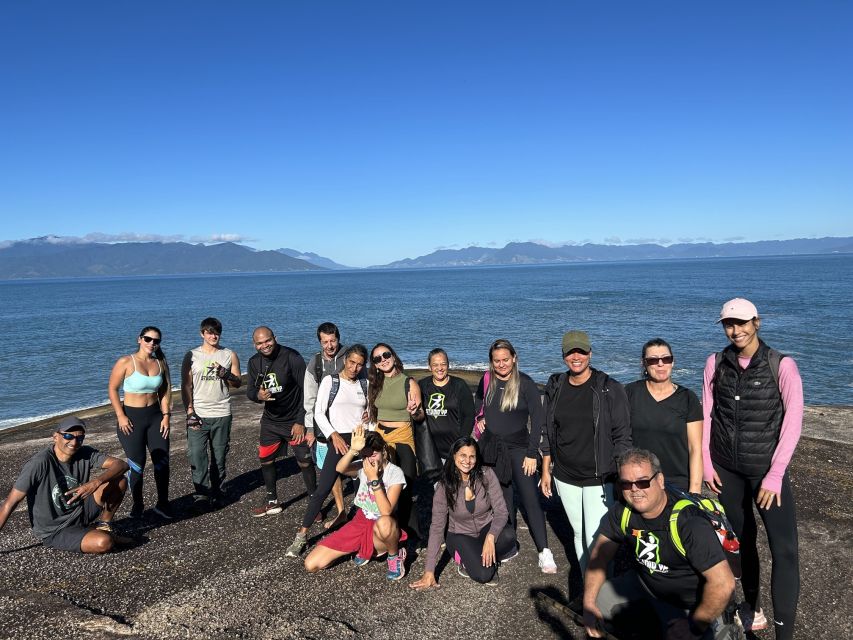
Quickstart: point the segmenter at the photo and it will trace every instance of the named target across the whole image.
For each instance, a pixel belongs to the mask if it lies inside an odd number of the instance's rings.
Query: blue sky
[[[379,264],[444,248],[534,240],[550,243],[720,241],[853,235],[853,45],[853,6],[848,2],[286,2],[45,2],[20,0],[0,3],[0,213],[4,221],[0,241],[42,236],[208,240],[230,238],[261,249],[288,247],[312,251],[352,266]]]

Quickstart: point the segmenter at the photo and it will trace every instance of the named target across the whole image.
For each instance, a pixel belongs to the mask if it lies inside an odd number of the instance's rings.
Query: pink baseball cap
[[[753,303],[743,298],[735,298],[724,303],[720,312],[720,318],[715,322],[720,322],[726,319],[750,320],[759,316],[757,309]]]

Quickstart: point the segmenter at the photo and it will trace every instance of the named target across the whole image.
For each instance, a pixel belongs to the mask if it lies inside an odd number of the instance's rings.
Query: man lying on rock
[[[33,531],[45,546],[67,551],[98,554],[108,552],[117,544],[127,544],[132,540],[116,534],[111,521],[124,496],[127,486],[125,476],[129,466],[123,461],[84,445],[85,423],[79,418],[71,416],[61,420],[52,438],[52,444],[32,457],[25,465],[0,510],[0,530],[5,525],[10,515],[25,497]],[[91,476],[96,469],[104,469],[103,473],[96,477]]]

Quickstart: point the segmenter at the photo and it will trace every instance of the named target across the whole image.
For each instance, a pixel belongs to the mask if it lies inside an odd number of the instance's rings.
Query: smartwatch
[[[368,481],[368,485],[371,489],[375,489],[381,486],[382,482],[378,479],[374,480]]]

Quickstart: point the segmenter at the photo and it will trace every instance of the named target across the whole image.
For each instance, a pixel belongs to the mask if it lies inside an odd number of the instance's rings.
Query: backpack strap
[[[323,373],[322,354],[317,354],[314,356],[313,369],[313,375],[315,380],[318,386],[322,379]]]
[[[676,502],[673,508],[669,519],[670,531],[670,537],[673,543],[673,544],[680,554],[686,558],[686,551],[681,540],[677,525],[678,518],[681,512],[685,507],[692,506],[696,506],[694,502],[686,499],[681,499]]]
[[[358,378],[358,380],[361,386],[363,393],[366,399],[368,396],[368,380],[365,378]]]
[[[778,388],[779,382],[779,368],[781,359],[785,357],[785,355],[773,349],[768,347],[768,354],[767,352],[768,363],[772,376]]]
[[[631,513],[628,507],[624,506],[620,521],[620,526],[622,533],[627,535],[627,531],[628,525],[630,519]]]
[[[331,387],[328,400],[326,414],[328,417],[328,412],[340,388],[340,377],[337,373],[331,375]]]

